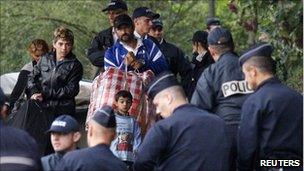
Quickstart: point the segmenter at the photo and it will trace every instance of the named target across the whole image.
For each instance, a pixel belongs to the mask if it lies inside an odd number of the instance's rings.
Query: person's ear
[[[74,133],[73,136],[73,142],[75,142],[75,143],[79,141],[81,137],[81,133],[78,131]]]

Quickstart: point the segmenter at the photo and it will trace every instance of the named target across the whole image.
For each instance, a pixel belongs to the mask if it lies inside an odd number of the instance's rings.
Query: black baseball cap
[[[153,19],[152,21],[153,27],[163,27],[163,23],[161,19],[159,18],[157,19]]]
[[[221,25],[220,20],[217,18],[211,17],[213,18],[207,18],[207,23],[206,24],[208,29],[211,25]]]
[[[132,17],[133,21],[134,19],[142,16],[145,16],[152,19],[156,19],[160,17],[161,16],[157,13],[155,13],[150,9],[146,7],[140,7],[136,8],[133,12]]]
[[[128,10],[127,5],[124,1],[120,0],[112,0],[105,9],[102,10],[103,12],[111,10],[115,10],[119,9]]]
[[[133,25],[133,21],[132,21],[131,17],[126,14],[122,14],[118,16],[114,19],[114,28],[117,28],[123,25],[131,26]]]

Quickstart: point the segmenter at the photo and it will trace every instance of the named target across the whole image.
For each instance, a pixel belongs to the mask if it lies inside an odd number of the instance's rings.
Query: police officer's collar
[[[278,79],[274,76],[272,77],[267,79],[260,83],[257,87],[255,91],[256,91],[262,87],[266,84],[267,84],[271,83],[269,84],[274,83],[280,83],[280,80]]]

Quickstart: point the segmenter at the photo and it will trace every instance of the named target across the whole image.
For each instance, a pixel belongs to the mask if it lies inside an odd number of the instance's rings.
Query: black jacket
[[[179,74],[181,78],[181,83],[184,88],[185,92],[186,90],[186,85],[190,82],[190,78],[191,78],[189,74],[192,70],[190,62],[189,62],[185,56],[184,52],[179,48],[173,44],[166,42],[163,38],[163,40],[162,42],[157,44],[161,51],[164,55],[166,59],[170,69],[174,74],[176,76]]]
[[[51,107],[54,111],[53,113],[55,116],[59,114],[69,114],[71,115],[75,113],[75,97],[79,92],[79,82],[82,78],[83,72],[83,68],[81,64],[73,53],[68,54],[63,61],[56,62],[56,57],[54,51],[41,57],[40,61],[38,63],[34,68],[33,72],[29,75],[28,87],[30,91],[30,96],[36,93],[42,93],[43,99],[43,104],[47,107]]]
[[[187,86],[187,90],[186,90],[188,95],[188,99],[190,100],[194,91],[198,80],[201,75],[205,69],[211,65],[214,61],[212,57],[209,52],[206,52],[204,56],[203,56],[201,61],[197,61],[196,59],[197,55],[193,55],[192,63],[193,69],[191,73],[191,81]]]
[[[112,32],[112,27],[109,28],[104,30],[103,30],[96,35],[93,39],[91,43],[91,45],[87,50],[87,54],[88,58],[92,64],[102,70],[103,70],[104,66],[104,59],[105,51],[112,46],[113,46],[114,42]]]

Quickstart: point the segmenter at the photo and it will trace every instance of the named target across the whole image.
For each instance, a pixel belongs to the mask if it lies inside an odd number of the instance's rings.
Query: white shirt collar
[[[134,53],[136,55],[138,51],[139,47],[140,47],[144,44],[143,43],[142,39],[136,37],[134,38],[138,41],[137,42],[136,48],[133,49],[133,48],[126,44],[120,41],[120,42],[125,49],[130,52],[130,51]]]

